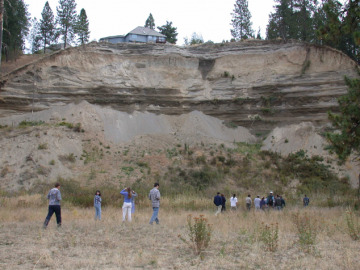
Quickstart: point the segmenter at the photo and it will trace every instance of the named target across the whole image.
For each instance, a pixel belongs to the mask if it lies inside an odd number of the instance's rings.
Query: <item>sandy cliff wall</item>
[[[85,47],[71,48],[43,58],[3,77],[0,95],[0,117],[21,111],[42,110],[54,104],[65,104],[78,100],[85,100],[93,104],[108,105],[120,111],[145,111],[166,114],[180,114],[198,110],[221,119],[258,130],[269,129],[275,126],[306,121],[322,123],[327,120],[327,110],[336,107],[336,98],[346,92],[343,76],[356,76],[357,64],[345,55],[333,49],[300,43],[286,43],[263,41],[248,41],[248,42],[224,44],[211,44],[187,48],[168,45],[142,44],[119,44],[91,43]]]

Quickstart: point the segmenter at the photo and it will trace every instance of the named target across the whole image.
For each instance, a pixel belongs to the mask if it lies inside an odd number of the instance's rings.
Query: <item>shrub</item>
[[[61,161],[65,161],[73,163],[76,161],[76,158],[74,154],[72,153],[71,153],[67,155],[60,155],[59,158]]]
[[[317,227],[317,220],[313,218],[312,218],[306,213],[301,215],[300,213],[296,213],[292,215],[292,219],[295,226],[297,230],[298,241],[300,246],[305,252],[309,252],[315,249],[316,240],[318,228]]]
[[[44,144],[39,144],[38,146],[38,150],[44,150],[48,149],[48,147],[47,143],[42,143]]]
[[[121,168],[124,173],[128,176],[134,171],[134,168],[130,166],[125,166]]]
[[[356,240],[360,240],[360,225],[358,217],[357,217],[351,209],[347,209],[347,210],[345,213],[345,219],[347,227],[347,232],[352,239],[356,241]]]
[[[55,165],[55,160],[51,160],[49,163],[49,165]]]
[[[265,249],[271,252],[275,252],[277,250],[278,246],[278,236],[279,228],[278,230],[278,225],[277,223],[275,224],[269,224],[271,225],[263,224],[262,227],[260,229],[260,235],[259,239],[265,244]]]
[[[23,120],[25,121],[21,121],[19,124],[19,127],[24,127],[37,126],[45,124],[45,122],[43,121],[31,121]]]
[[[179,238],[186,243],[189,244],[190,248],[193,250],[196,255],[200,255],[208,246],[211,239],[212,229],[206,218],[202,215],[193,218],[190,214],[187,218],[187,225],[189,241],[183,238],[179,234]]]

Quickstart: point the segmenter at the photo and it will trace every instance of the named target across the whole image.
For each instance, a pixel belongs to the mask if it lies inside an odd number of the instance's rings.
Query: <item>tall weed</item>
[[[356,240],[360,240],[360,224],[359,219],[353,211],[349,208],[345,213],[345,219],[347,227],[347,232],[352,239],[356,241]]]
[[[209,224],[207,219],[202,215],[198,217],[192,217],[190,214],[187,219],[187,225],[189,241],[185,239],[180,235],[179,234],[179,238],[186,243],[188,243],[190,247],[194,252],[197,255],[201,255],[201,254],[208,246],[211,239],[212,229],[210,224]]]
[[[318,230],[317,220],[315,218],[311,217],[307,213],[301,214],[298,212],[292,215],[292,220],[297,230],[298,242],[300,246],[304,251],[308,253],[315,250],[316,241]]]

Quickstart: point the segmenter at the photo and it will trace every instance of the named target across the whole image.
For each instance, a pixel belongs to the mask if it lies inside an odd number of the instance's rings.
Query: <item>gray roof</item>
[[[128,33],[129,34],[143,35],[148,36],[153,36],[164,37],[166,36],[152,29],[145,27],[137,26],[139,27],[137,27]]]
[[[116,36],[111,36],[100,38],[100,40],[114,38],[122,38],[126,36],[123,35],[114,35]]]

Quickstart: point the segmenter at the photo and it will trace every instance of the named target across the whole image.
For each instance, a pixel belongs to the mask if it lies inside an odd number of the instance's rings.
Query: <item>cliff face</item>
[[[85,100],[93,104],[108,105],[120,111],[145,111],[164,114],[182,114],[197,110],[235,124],[245,126],[257,130],[267,130],[276,126],[309,121],[320,123],[327,121],[327,111],[337,106],[336,98],[346,92],[344,76],[356,76],[357,64],[342,53],[329,48],[300,43],[286,43],[263,41],[250,41],[241,43],[217,44],[213,45],[209,44],[187,48],[182,48],[170,45],[142,44],[118,44],[92,43],[84,47],[72,48],[52,54],[15,71],[3,77],[0,95],[0,117],[21,111],[42,110],[54,104],[65,104],[79,100]]]

